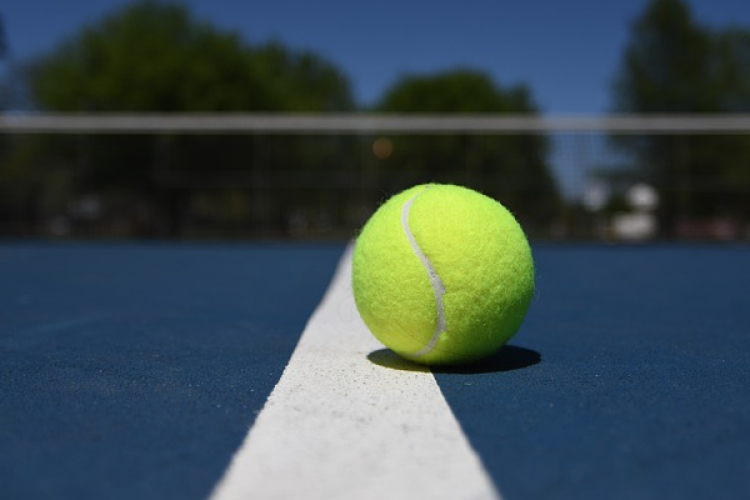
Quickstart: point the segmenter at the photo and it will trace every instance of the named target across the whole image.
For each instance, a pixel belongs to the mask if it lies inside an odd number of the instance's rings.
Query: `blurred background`
[[[543,240],[647,241],[660,240],[750,241],[750,11],[745,0],[628,0],[615,5],[583,0],[567,3],[563,13],[553,0],[525,2],[521,7],[478,1],[447,7],[419,1],[409,5],[388,0],[361,9],[339,1],[315,5],[285,0],[273,3],[233,2],[72,1],[62,9],[54,2],[32,1],[0,8],[0,237],[184,239],[349,239],[385,198],[417,182],[449,182],[471,186],[501,201],[516,214],[532,238]],[[299,128],[275,117],[303,117],[308,125]],[[327,127],[331,117],[343,117],[343,126]],[[442,128],[419,125],[416,116]],[[186,119],[176,126],[172,116]]]

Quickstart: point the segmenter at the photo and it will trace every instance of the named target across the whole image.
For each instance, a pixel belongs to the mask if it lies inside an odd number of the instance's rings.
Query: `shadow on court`
[[[368,359],[375,364],[387,368],[408,371],[431,371],[437,373],[477,374],[502,372],[523,369],[540,363],[542,358],[539,352],[526,348],[510,345],[505,345],[496,353],[478,362],[462,365],[441,367],[437,366],[430,368],[412,362],[402,358],[389,349],[385,348],[374,351],[368,355]]]

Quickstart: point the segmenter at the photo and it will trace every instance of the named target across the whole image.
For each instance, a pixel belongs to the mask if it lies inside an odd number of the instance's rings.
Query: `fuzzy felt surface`
[[[385,345],[402,356],[426,364],[446,364],[467,362],[495,352],[519,329],[534,293],[534,266],[530,248],[522,229],[511,213],[496,201],[477,192],[459,186],[431,184],[416,186],[394,196],[381,206],[364,227],[355,245],[352,267],[352,285],[358,310],[371,332]],[[446,328],[440,335],[434,348],[425,354],[420,353],[433,336],[438,315],[435,296],[426,269],[410,245],[401,222],[404,204],[413,199],[407,222],[414,238],[445,286],[443,300]]]

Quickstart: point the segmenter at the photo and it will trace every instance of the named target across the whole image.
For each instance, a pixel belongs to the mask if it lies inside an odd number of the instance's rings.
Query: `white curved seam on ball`
[[[401,220],[404,231],[409,242],[413,250],[427,273],[435,296],[437,309],[437,323],[432,337],[425,347],[413,354],[415,356],[423,356],[431,352],[436,346],[441,334],[446,331],[446,323],[443,296],[446,291],[443,283],[429,259],[420,248],[411,231],[409,223],[409,216],[412,204],[416,199],[429,188],[429,186],[404,203],[402,210],[402,215]]]

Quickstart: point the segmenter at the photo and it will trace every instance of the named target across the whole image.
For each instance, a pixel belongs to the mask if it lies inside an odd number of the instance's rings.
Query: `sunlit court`
[[[608,11],[594,2],[570,5],[572,19],[519,6],[511,17],[484,1],[474,11],[440,6],[403,7],[394,18],[395,5],[311,9],[291,0],[271,5],[110,1],[96,7],[81,1],[69,17],[45,20],[46,36],[32,26],[47,4],[0,8],[0,499],[405,499],[746,499],[750,495],[750,12],[731,1],[632,0]],[[555,65],[555,52],[583,47],[576,33],[588,39],[587,69]],[[550,38],[527,35],[522,20],[545,28]],[[345,25],[361,27],[342,36],[336,29]]]

